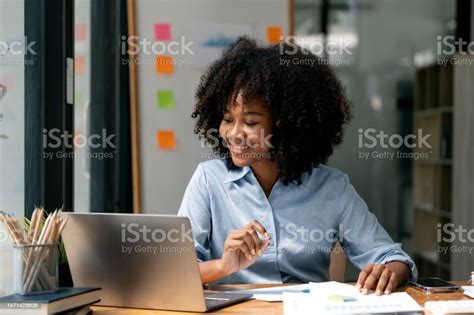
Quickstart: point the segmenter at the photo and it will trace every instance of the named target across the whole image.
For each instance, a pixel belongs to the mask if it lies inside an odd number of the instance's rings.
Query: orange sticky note
[[[175,138],[174,131],[170,130],[159,130],[157,133],[157,145],[159,149],[175,149],[176,147],[176,142]]]
[[[280,42],[282,35],[282,31],[280,26],[268,26],[267,29],[267,40],[269,44],[275,44]]]
[[[171,74],[175,71],[172,57],[170,56],[160,56],[156,57],[156,72],[159,74]]]
[[[80,75],[84,74],[85,68],[85,57],[83,56],[77,56],[75,59],[75,73],[76,75]]]

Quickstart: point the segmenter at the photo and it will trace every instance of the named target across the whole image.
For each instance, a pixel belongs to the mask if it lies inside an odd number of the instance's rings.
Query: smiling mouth
[[[250,148],[249,146],[243,146],[229,145],[230,150],[234,153],[243,153],[249,150],[247,149],[251,149]]]

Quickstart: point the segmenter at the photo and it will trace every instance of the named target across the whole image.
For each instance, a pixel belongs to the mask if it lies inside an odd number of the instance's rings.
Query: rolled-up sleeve
[[[418,275],[416,266],[412,259],[402,250],[400,243],[394,243],[392,239],[378,221],[373,213],[369,211],[367,205],[357,193],[345,174],[341,178],[341,217],[339,231],[339,239],[347,254],[352,263],[362,270],[368,263],[379,264],[384,264],[394,261],[399,261],[405,263],[411,270],[410,278],[417,278]]]
[[[193,232],[197,257],[199,261],[211,260],[210,241],[209,239],[212,226],[211,219],[210,204],[209,187],[204,168],[201,163],[199,164],[186,189],[178,213],[179,216],[185,216],[189,218]]]

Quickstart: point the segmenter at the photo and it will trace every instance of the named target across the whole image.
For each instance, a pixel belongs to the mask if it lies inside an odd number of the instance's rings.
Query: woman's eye
[[[256,122],[246,122],[246,125],[251,126],[253,126],[259,123]]]
[[[230,119],[224,118],[223,121],[227,123],[229,123],[233,121]]]

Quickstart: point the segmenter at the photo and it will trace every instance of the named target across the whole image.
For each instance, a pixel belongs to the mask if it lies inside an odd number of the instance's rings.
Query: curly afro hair
[[[301,185],[301,178],[304,173],[309,172],[321,163],[325,163],[333,151],[334,147],[342,142],[344,125],[351,119],[350,106],[342,85],[333,70],[319,58],[308,51],[292,43],[284,43],[268,46],[259,44],[256,40],[246,37],[240,37],[225,50],[221,58],[215,61],[202,77],[196,93],[196,102],[192,117],[197,119],[194,132],[208,144],[214,143],[215,137],[209,135],[208,130],[218,130],[230,97],[236,98],[239,91],[246,102],[258,99],[271,109],[272,119],[271,158],[277,161],[279,172],[279,178],[286,185],[293,181]],[[216,154],[227,158],[234,168],[228,149],[220,140],[219,145],[213,147]]]

